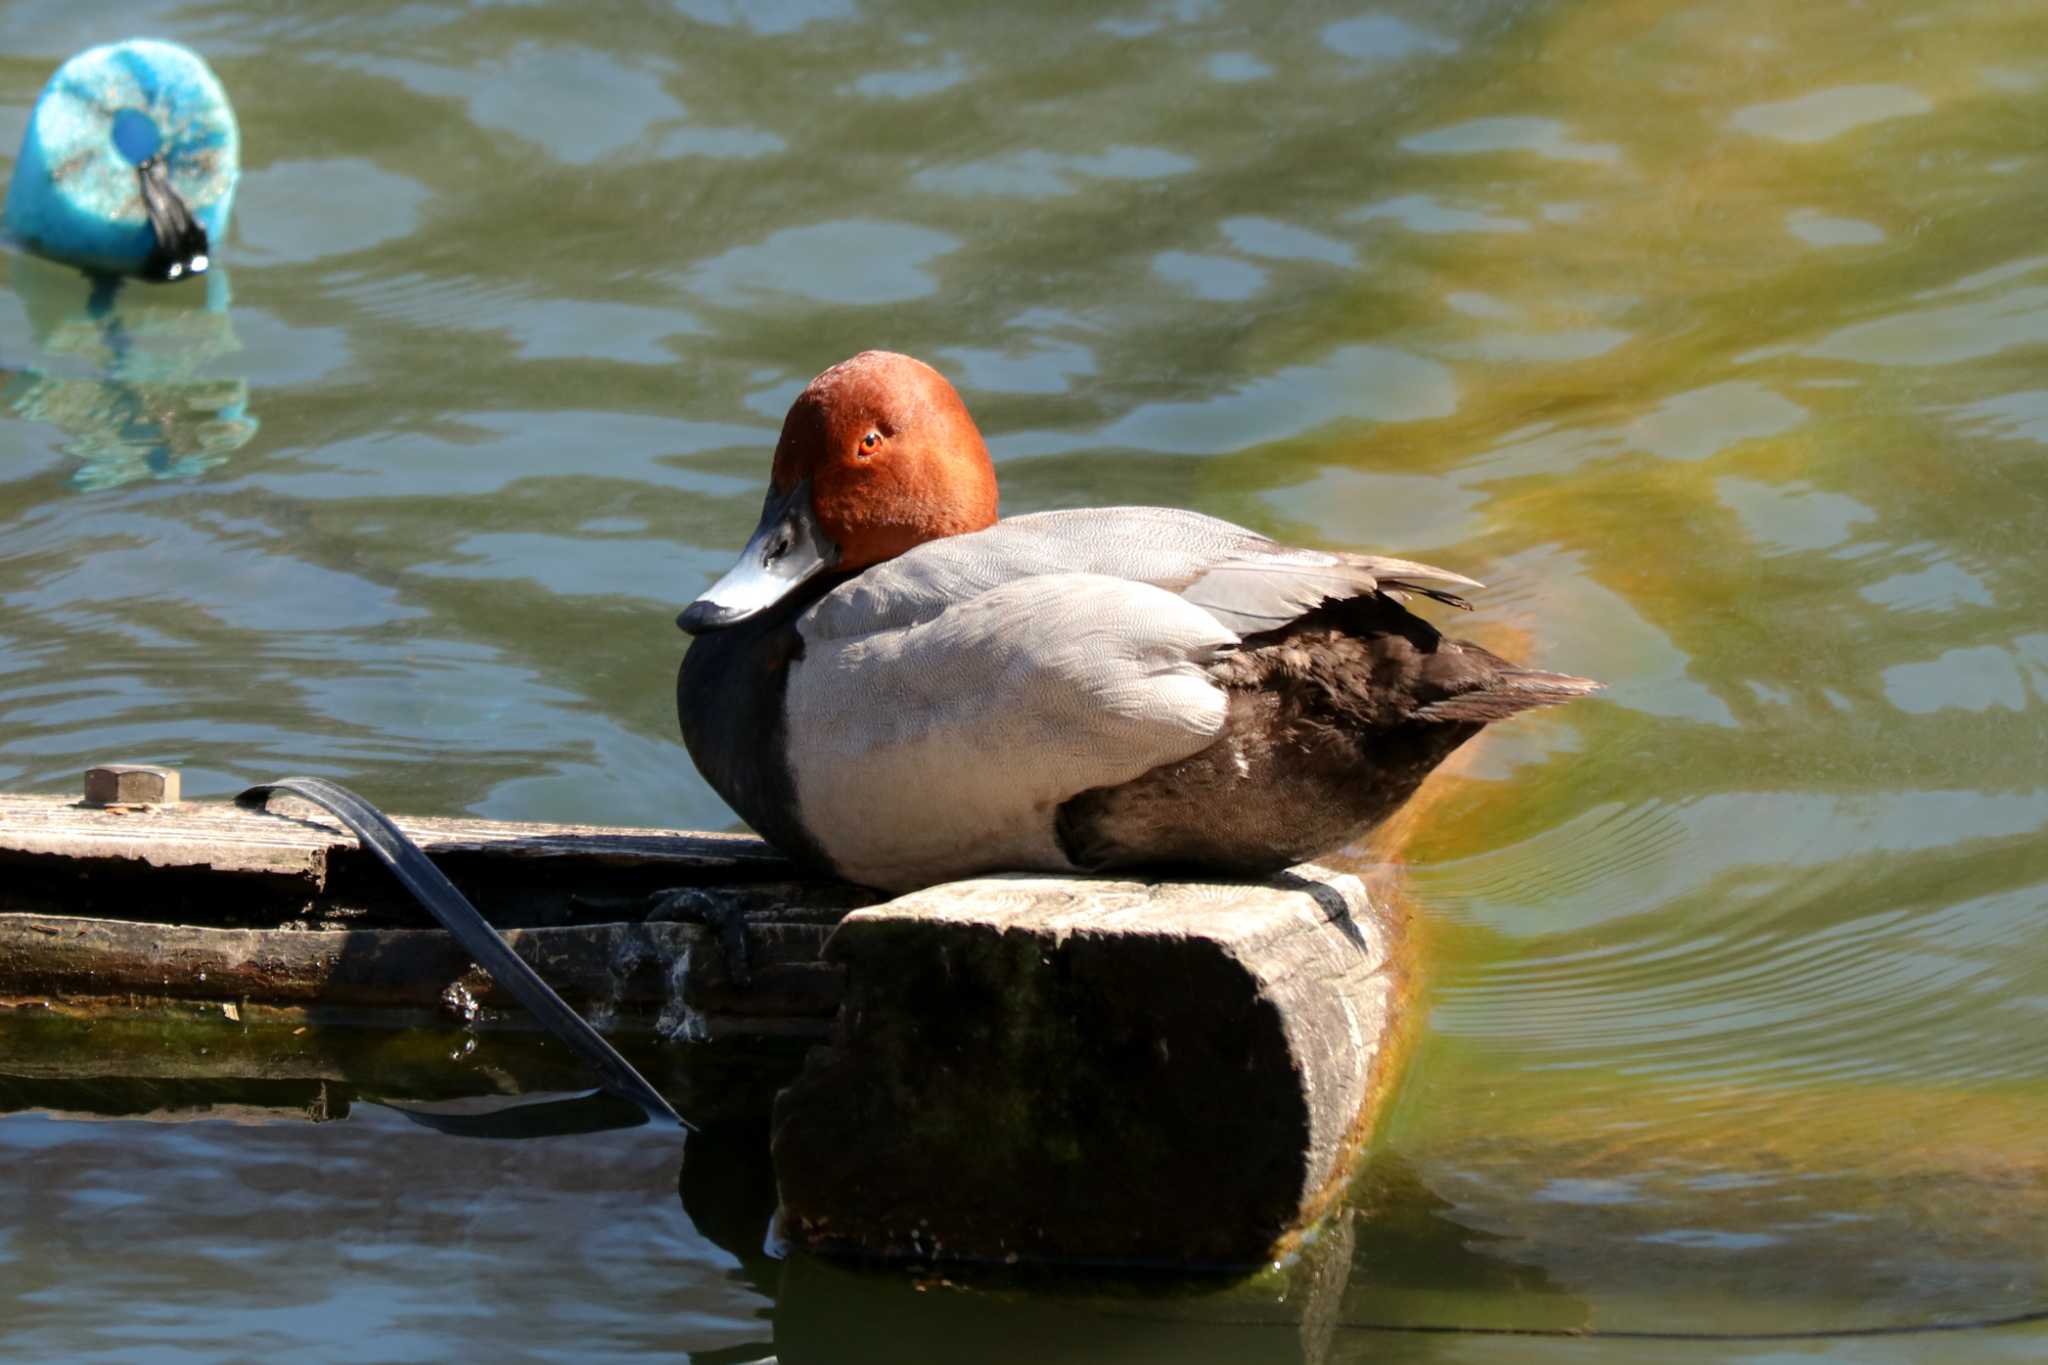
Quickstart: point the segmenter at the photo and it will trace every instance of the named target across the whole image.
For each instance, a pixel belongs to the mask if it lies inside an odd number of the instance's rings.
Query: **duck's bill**
[[[805,479],[784,495],[771,490],[765,500],[760,522],[733,568],[678,616],[677,625],[687,633],[696,634],[741,622],[775,605],[799,585],[838,562],[839,550],[819,529],[812,507],[810,483]]]

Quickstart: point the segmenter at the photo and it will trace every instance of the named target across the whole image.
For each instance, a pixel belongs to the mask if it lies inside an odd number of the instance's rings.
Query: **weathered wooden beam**
[[[826,950],[849,974],[834,1036],[776,1102],[773,1145],[786,1236],[806,1248],[886,1259],[1040,1260],[1082,1258],[1137,1263],[1239,1265],[1259,1262],[1329,1199],[1370,1125],[1377,1090],[1386,1081],[1402,981],[1403,918],[1372,902],[1356,878],[1307,867],[1264,884],[1205,884],[997,877],[947,884],[847,915]]]
[[[282,797],[261,811],[213,801],[147,808],[95,808],[59,797],[0,794],[0,911],[58,912],[156,921],[248,927],[318,927],[327,923],[413,925],[424,923],[418,907],[334,819],[310,804]],[[660,891],[685,886],[728,886],[795,877],[795,868],[765,843],[754,837],[691,832],[449,819],[401,818],[396,822],[502,927],[575,922]]]
[[[888,901],[843,883],[805,879],[757,839],[687,833],[416,819],[399,822],[558,991],[603,1028],[656,1045],[659,1039],[766,1044],[831,1035],[774,1104],[773,1155],[788,1239],[805,1247],[877,1258],[1094,1261],[1229,1266],[1261,1262],[1326,1204],[1368,1128],[1390,1069],[1405,964],[1403,922],[1349,876],[1308,868],[1256,885],[1009,876],[952,883]],[[400,1024],[451,1015],[469,1025],[524,1024],[459,950],[337,824],[297,802],[258,812],[215,803],[91,810],[58,798],[0,796],[0,1005],[216,1008],[229,1020],[351,1017]],[[745,1100],[724,1104],[694,1062],[647,1073],[688,1080],[695,1113],[757,1114],[795,1069],[789,1050],[727,1073]]]
[[[284,930],[229,929],[44,915],[0,914],[0,997],[48,996],[69,1001],[193,1001],[309,1011],[323,1019],[410,1023],[437,1016],[465,1024],[523,1023],[517,1005],[440,929]],[[683,1039],[754,1035],[822,1036],[837,1008],[839,972],[819,960],[828,926],[778,923],[748,925],[750,973],[742,985],[726,970],[717,933],[697,924],[613,922],[507,931],[512,947],[574,1007],[608,1030],[652,1030]]]
[[[154,1001],[216,1001],[388,1024],[413,1024],[438,1014],[470,1023],[524,1025],[525,1019],[459,949],[333,819],[305,803],[278,800],[268,812],[209,802],[138,811],[88,808],[59,798],[0,795],[0,995],[139,1006]],[[740,836],[460,820],[404,819],[399,822],[570,1003],[615,1031],[656,1030],[678,1038],[817,1036],[836,1010],[840,973],[819,958],[823,939],[846,910],[879,898],[844,884],[793,878],[793,867],[759,840]],[[728,964],[728,936],[709,926],[729,921],[742,928],[745,962]]]

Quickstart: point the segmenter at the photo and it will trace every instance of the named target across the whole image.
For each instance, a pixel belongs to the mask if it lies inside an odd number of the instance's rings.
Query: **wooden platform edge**
[[[808,1249],[875,1260],[1059,1261],[1243,1268],[1281,1255],[1332,1206],[1373,1126],[1395,1064],[1408,971],[1405,914],[1372,901],[1357,877],[1306,866],[1266,883],[1180,883],[1009,876],[950,883],[850,914],[827,944],[827,957],[847,967],[846,997],[830,1040],[777,1099],[772,1143],[786,1239]]]
[[[531,1027],[524,1012],[440,929],[250,930],[32,914],[0,914],[0,995],[21,1006],[40,997],[70,1011],[133,1013],[195,1001],[371,1022],[385,1012],[396,1026],[426,1017],[472,1027]],[[511,946],[569,1002],[604,1031],[651,1032],[685,1042],[721,1036],[822,1036],[838,1006],[841,974],[819,956],[829,927],[812,924],[748,924],[749,971],[745,982],[733,980],[716,934],[700,925],[669,922],[609,923],[508,930]]]
[[[92,808],[58,797],[0,794],[0,998],[133,1013],[199,1000],[265,1009],[408,1026],[424,1016],[486,1027],[523,1025],[525,1019],[346,831],[315,807],[288,799],[260,811],[212,801],[142,809]],[[800,878],[788,861],[753,836],[399,816],[398,822],[569,1001],[607,1028],[683,1038],[818,1035],[837,1009],[840,972],[820,960],[822,941],[847,910],[880,897],[840,883]]]
[[[1329,1209],[1370,1133],[1397,1063],[1412,946],[1405,915],[1350,875],[1308,866],[1257,884],[1013,875],[954,882],[890,900],[839,882],[804,879],[762,842],[741,837],[457,820],[400,822],[569,1002],[607,1028],[671,1039],[827,1037],[773,1100],[773,1157],[788,1242],[817,1251],[880,1259],[1074,1262],[1245,1267],[1283,1253]],[[0,1002],[120,1009],[165,1005],[437,1015],[472,1026],[519,1022],[451,939],[432,927],[349,835],[314,815],[204,803],[135,812],[84,809],[60,798],[0,796]]]

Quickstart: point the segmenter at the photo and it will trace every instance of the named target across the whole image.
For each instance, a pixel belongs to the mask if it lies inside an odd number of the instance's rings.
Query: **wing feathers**
[[[1462,609],[1468,605],[1452,589],[1481,587],[1471,578],[1429,565],[1398,558],[1291,548],[1217,518],[1178,509],[1129,507],[1042,512],[1011,518],[980,532],[927,542],[889,562],[870,568],[828,594],[807,612],[802,629],[807,640],[852,639],[872,632],[915,625],[1003,584],[1045,574],[1080,573],[1151,585],[1179,595],[1240,636],[1274,630],[1329,601],[1379,593],[1412,593]]]
[[[1475,588],[1483,586],[1470,578],[1416,562],[1375,556],[1319,553],[1275,546],[1272,552],[1237,556],[1209,566],[1179,591],[1182,598],[1206,610],[1241,635],[1276,629],[1327,602],[1380,592],[1411,592],[1469,611],[1469,604],[1457,595],[1415,580],[1425,580]]]

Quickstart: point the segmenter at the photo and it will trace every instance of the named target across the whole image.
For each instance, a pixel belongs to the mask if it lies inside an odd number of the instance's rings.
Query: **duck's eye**
[[[864,453],[872,453],[879,447],[882,438],[879,432],[870,430],[862,439],[861,446]]]

